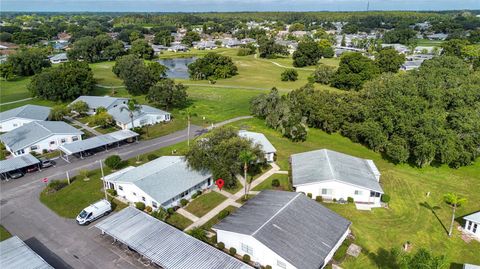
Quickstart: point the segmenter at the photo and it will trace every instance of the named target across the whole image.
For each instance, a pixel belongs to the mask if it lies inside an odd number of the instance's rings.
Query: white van
[[[103,199],[93,204],[82,210],[76,219],[77,223],[81,225],[87,225],[91,223],[93,221],[103,216],[107,215],[112,211],[111,204],[107,200]]]

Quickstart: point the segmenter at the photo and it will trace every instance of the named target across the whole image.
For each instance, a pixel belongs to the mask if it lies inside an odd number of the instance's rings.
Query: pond
[[[189,64],[193,62],[198,58],[194,57],[189,57],[187,58],[182,58],[160,59],[156,61],[159,62],[159,63],[167,67],[168,67],[168,71],[166,73],[168,78],[187,79],[189,78],[188,67]]]

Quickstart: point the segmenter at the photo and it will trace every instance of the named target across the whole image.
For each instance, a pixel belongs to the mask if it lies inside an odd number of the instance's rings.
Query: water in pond
[[[188,65],[193,62],[198,58],[195,57],[191,57],[187,58],[182,58],[162,59],[158,60],[159,63],[167,67],[168,67],[168,69],[166,73],[168,78],[174,78],[187,79],[189,78],[188,69]]]

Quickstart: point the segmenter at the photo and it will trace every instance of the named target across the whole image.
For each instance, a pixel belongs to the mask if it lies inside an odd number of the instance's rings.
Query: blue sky
[[[367,0],[1,0],[0,10],[5,11],[34,11],[38,12],[45,11],[89,11],[93,12],[98,11],[129,12],[197,12],[220,11],[321,11],[325,10],[332,11],[354,11],[365,10],[367,5]],[[370,10],[440,10],[463,9],[480,9],[480,0],[370,0]]]

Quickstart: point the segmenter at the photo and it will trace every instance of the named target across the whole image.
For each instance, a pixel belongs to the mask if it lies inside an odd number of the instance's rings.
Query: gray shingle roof
[[[349,228],[351,222],[311,199],[307,198],[304,194],[288,192],[267,190],[263,191],[221,222],[212,228],[248,235],[253,237],[297,268],[308,269],[317,269],[322,267],[326,257]]]
[[[59,134],[78,135],[82,135],[83,132],[73,127],[62,121],[36,121],[24,125],[0,136],[0,140],[8,146],[11,150],[16,151],[24,148],[34,144],[53,135]]]
[[[114,119],[114,120],[123,124],[132,122],[128,111],[124,109],[122,112],[122,106],[125,106],[123,105],[112,108],[108,110],[108,112]],[[135,120],[143,116],[148,114],[155,115],[164,115],[171,114],[167,112],[147,105],[142,105],[140,110],[133,113],[134,117],[133,116],[134,120]]]
[[[0,161],[0,173],[4,173],[34,165],[39,163],[40,161],[36,158],[30,154],[26,154],[24,155]]]
[[[16,236],[10,238],[0,242],[0,264],[2,269],[47,269],[54,268],[47,263],[36,253],[24,243],[21,239]]]
[[[373,161],[355,157],[349,155],[326,149],[322,149],[291,155],[292,177],[293,185],[299,185],[334,180],[366,188],[377,192],[384,193],[377,179],[375,175],[381,176],[374,164]]]
[[[95,225],[96,227],[125,244],[159,265],[166,269],[251,269],[253,268],[223,252],[199,240],[192,237],[173,227],[138,210],[131,207],[128,207]]]
[[[262,149],[265,153],[275,153],[276,149],[275,148],[265,136],[265,135],[261,133],[253,132],[242,130],[239,131],[239,136],[247,138],[251,140],[256,144],[257,144],[261,145]]]
[[[210,173],[191,170],[188,166],[183,156],[163,156],[140,166],[125,173],[115,178],[108,180],[115,182],[130,182],[134,184],[158,202],[163,203],[211,177]]]
[[[88,105],[90,109],[96,109],[99,107],[103,107],[107,109],[108,109],[116,102],[120,100],[121,101],[127,101],[130,99],[126,98],[122,98],[105,96],[81,96],[72,102],[72,104],[78,101],[84,101]]]
[[[474,213],[463,217],[463,219],[471,221],[478,223],[480,223],[480,211],[475,213]]]
[[[51,109],[49,107],[34,105],[26,105],[19,107],[0,113],[0,121],[4,121],[8,120],[12,118],[22,118],[36,120],[46,120],[48,117]]]

